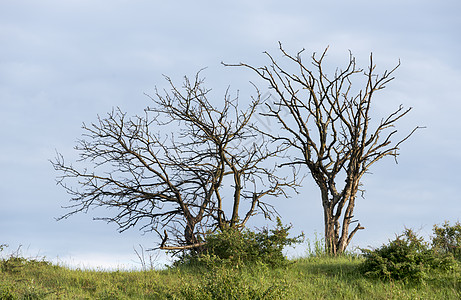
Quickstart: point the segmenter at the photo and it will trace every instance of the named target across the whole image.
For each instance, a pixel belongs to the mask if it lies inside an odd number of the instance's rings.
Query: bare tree
[[[279,43],[281,53],[291,64],[283,67],[269,53],[265,52],[271,62],[269,66],[256,67],[242,63],[227,66],[239,66],[249,68],[267,82],[276,95],[277,100],[267,104],[268,111],[265,116],[276,119],[281,126],[282,131],[278,134],[264,133],[274,140],[293,149],[296,154],[285,165],[302,165],[307,167],[320,190],[324,216],[326,252],[334,255],[344,252],[358,230],[365,229],[359,222],[351,229],[352,223],[356,222],[353,215],[357,193],[361,190],[361,178],[369,170],[370,166],[385,156],[397,157],[400,144],[411,136],[418,127],[396,142],[392,141],[398,131],[393,128],[396,122],[408,113],[412,108],[405,109],[401,106],[376,124],[371,123],[371,111],[372,99],[376,91],[384,89],[386,84],[394,79],[393,74],[400,62],[395,68],[380,75],[374,73],[375,67],[371,54],[369,67],[365,70],[358,68],[351,53],[345,70],[337,69],[332,77],[328,76],[323,66],[328,48],[319,56],[314,53],[311,61],[313,68],[303,62],[300,51],[297,55],[289,55]],[[351,83],[356,79],[360,80],[363,88],[359,90]]]
[[[143,116],[128,117],[118,108],[89,126],[82,124],[85,133],[76,148],[80,156],[79,161],[92,164],[93,169],[79,169],[66,163],[59,153],[52,166],[61,173],[58,182],[72,195],[70,211],[59,219],[66,218],[78,212],[87,212],[90,207],[101,207],[110,208],[114,215],[97,219],[116,223],[121,231],[137,226],[146,231],[155,231],[162,240],[159,248],[168,250],[195,249],[201,246],[202,236],[208,232],[229,227],[242,228],[253,215],[261,213],[268,217],[275,212],[272,206],[262,201],[263,197],[269,195],[276,196],[284,194],[284,188],[290,187],[294,183],[275,176],[268,159],[275,158],[283,151],[283,146],[270,150],[268,140],[259,134],[251,120],[262,100],[259,90],[245,111],[240,109],[237,97],[232,99],[227,91],[221,108],[213,106],[207,97],[210,91],[204,88],[198,72],[193,82],[186,77],[182,88],[177,88],[167,76],[171,91],[156,92],[151,106],[146,108]]]

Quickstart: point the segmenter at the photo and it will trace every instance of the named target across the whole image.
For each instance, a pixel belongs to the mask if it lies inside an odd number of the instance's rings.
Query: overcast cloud
[[[230,84],[232,91],[241,90],[242,101],[251,94],[250,80],[264,89],[264,83],[247,70],[223,67],[220,62],[236,63],[242,61],[255,65],[268,63],[262,52],[267,50],[277,56],[278,40],[292,53],[305,48],[306,60],[312,52],[319,52],[330,46],[327,63],[332,67],[345,65],[350,49],[361,66],[366,67],[371,51],[379,70],[391,69],[401,60],[395,79],[376,99],[376,114],[385,113],[403,104],[415,108],[399,126],[403,134],[418,125],[428,127],[419,131],[402,147],[398,166],[390,159],[379,162],[364,180],[365,198],[358,200],[355,215],[367,229],[356,234],[354,246],[378,246],[406,227],[422,228],[422,234],[429,234],[434,223],[458,220],[461,213],[460,179],[461,149],[460,95],[461,77],[461,4],[458,0],[424,1],[245,1],[116,1],[52,0],[32,1],[0,1],[0,244],[7,243],[12,251],[22,244],[28,255],[39,255],[74,266],[131,267],[136,258],[132,247],[141,244],[146,248],[155,246],[154,235],[142,235],[136,230],[118,234],[115,225],[92,221],[92,217],[106,213],[99,210],[57,222],[53,219],[63,214],[69,197],[55,182],[56,174],[48,160],[54,159],[56,149],[69,161],[75,160],[76,154],[72,149],[80,135],[82,122],[90,123],[117,105],[134,116],[150,103],[144,93],[152,93],[155,87],[167,87],[162,74],[168,75],[180,85],[183,75],[193,75],[204,66],[207,85],[214,89],[217,101],[221,101],[223,92]],[[304,231],[312,240],[314,232],[323,233],[323,218],[318,192],[308,177],[301,194],[277,204],[284,223],[293,222],[295,234]]]

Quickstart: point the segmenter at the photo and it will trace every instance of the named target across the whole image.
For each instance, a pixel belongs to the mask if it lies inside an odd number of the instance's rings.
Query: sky
[[[426,126],[402,145],[397,165],[390,157],[375,164],[363,180],[365,195],[357,200],[355,216],[366,229],[358,232],[353,241],[353,247],[379,247],[407,227],[418,229],[422,235],[430,235],[433,226],[446,220],[457,222],[461,213],[460,179],[461,149],[461,97],[459,91],[461,84],[461,3],[457,0],[425,1],[402,0],[378,1],[216,1],[66,0],[16,1],[0,0],[0,244],[10,245],[4,254],[18,249],[27,257],[42,257],[67,266],[89,268],[135,268],[140,266],[135,250],[153,248],[158,241],[153,234],[142,234],[136,228],[119,234],[115,225],[91,220],[108,212],[101,209],[59,221],[55,219],[64,214],[70,196],[55,182],[57,174],[49,161],[59,152],[70,162],[78,158],[73,148],[83,132],[82,123],[91,123],[117,106],[131,115],[141,114],[150,101],[144,94],[153,94],[156,88],[167,88],[163,73],[180,85],[184,75],[193,76],[200,68],[218,103],[227,87],[240,93],[242,104],[252,93],[251,80],[264,92],[266,85],[248,70],[224,67],[220,62],[233,63],[244,62],[257,66],[269,63],[262,51],[267,51],[282,59],[277,50],[279,40],[293,55],[303,48],[306,61],[313,52],[321,52],[329,45],[327,64],[334,68],[346,65],[350,49],[360,67],[366,67],[371,53],[379,71],[391,69],[401,60],[394,81],[376,97],[375,114],[381,115],[402,105],[414,108],[398,125],[399,132],[406,133],[416,126]],[[303,231],[311,241],[323,232],[323,216],[318,190],[308,177],[298,195],[274,202],[284,222],[293,224],[293,235]],[[150,253],[159,267],[170,260],[162,253]],[[300,257],[305,251],[305,244],[286,253]]]

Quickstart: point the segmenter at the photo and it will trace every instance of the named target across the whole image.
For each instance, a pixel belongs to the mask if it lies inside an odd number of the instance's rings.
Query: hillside
[[[461,282],[458,269],[444,275],[433,274],[423,283],[406,283],[365,278],[357,269],[364,258],[351,257],[333,258],[304,258],[293,260],[285,267],[271,269],[263,265],[254,266],[250,268],[242,267],[214,267],[210,269],[203,267],[193,267],[171,268],[165,270],[133,271],[72,270],[64,266],[54,265],[44,260],[26,259],[18,257],[11,257],[0,262],[0,299],[459,299],[461,295]]]

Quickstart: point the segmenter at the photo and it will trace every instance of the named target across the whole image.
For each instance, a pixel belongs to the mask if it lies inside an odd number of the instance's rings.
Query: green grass
[[[399,282],[366,278],[357,270],[363,258],[351,257],[330,258],[326,257],[301,258],[291,261],[289,266],[273,269],[261,264],[251,267],[231,268],[218,266],[210,269],[198,266],[190,266],[164,270],[138,271],[128,271],[74,270],[39,260],[11,257],[0,261],[0,299],[461,299],[461,285],[460,270],[455,270],[445,274],[435,273],[422,283],[406,284]]]

